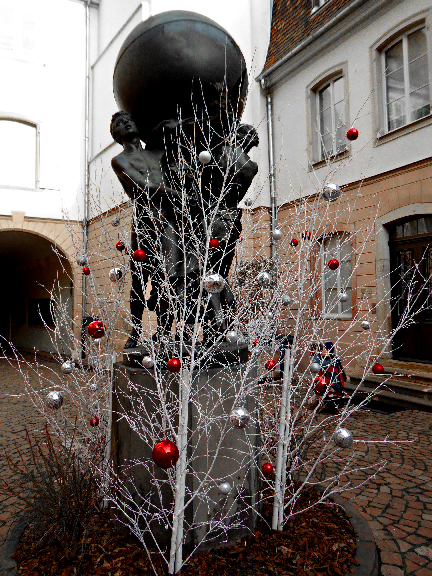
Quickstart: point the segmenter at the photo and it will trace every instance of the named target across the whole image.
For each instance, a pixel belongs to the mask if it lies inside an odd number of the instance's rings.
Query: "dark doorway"
[[[394,225],[389,230],[390,261],[391,269],[391,286],[392,328],[395,329],[406,316],[409,309],[410,314],[415,313],[414,322],[399,330],[392,341],[393,359],[432,363],[432,237],[432,215],[412,218]]]

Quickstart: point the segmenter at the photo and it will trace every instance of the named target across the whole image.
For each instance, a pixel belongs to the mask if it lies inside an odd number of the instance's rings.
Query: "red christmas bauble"
[[[317,395],[324,395],[328,387],[327,382],[326,384],[325,378],[321,378],[315,383],[315,387],[314,390]]]
[[[143,262],[146,258],[146,253],[142,250],[139,249],[134,252],[132,257],[133,257],[134,260],[138,262]]]
[[[179,359],[177,358],[171,358],[167,363],[167,369],[171,372],[175,373],[180,371],[181,365],[181,363]]]
[[[104,336],[105,332],[105,328],[104,324],[100,321],[94,321],[89,324],[88,329],[88,334],[93,338],[98,339],[96,338],[101,338]]]
[[[375,374],[379,375],[384,373],[384,367],[379,363],[375,363],[372,367],[372,372]]]
[[[243,241],[243,237],[241,235],[240,238],[239,237],[238,242],[242,242]]]
[[[89,422],[92,427],[98,426],[99,424],[99,418],[96,416],[95,416],[91,418]]]
[[[259,345],[259,339],[258,341],[257,339],[253,341],[253,345],[255,346]]]
[[[219,241],[217,239],[213,238],[211,238],[209,242],[209,249],[218,249],[219,247]]]
[[[309,239],[310,241],[311,237],[311,232],[309,231],[306,231],[302,232],[302,239]]]
[[[273,371],[276,366],[277,363],[273,360],[268,360],[265,365],[265,368],[269,371]]]
[[[272,464],[270,463],[264,463],[262,467],[262,471],[265,476],[268,476],[274,473],[274,468]]]
[[[89,267],[86,266],[82,268],[82,274],[87,276],[88,275],[90,274],[90,270]]]
[[[333,258],[328,261],[328,267],[332,270],[336,270],[339,266],[339,262],[337,259]]]
[[[295,247],[298,246],[298,242],[299,243],[297,239],[293,238],[290,243],[291,245],[291,246]]]
[[[172,467],[177,461],[179,457],[179,451],[177,446],[172,441],[168,440],[164,440],[164,441],[157,443],[153,449],[152,453],[152,457],[155,464],[161,468],[166,469]]]
[[[116,249],[121,252],[122,251],[126,249],[124,248],[126,248],[124,243],[120,241],[116,243]]]
[[[346,136],[348,140],[353,141],[357,139],[359,135],[359,133],[357,129],[352,127],[347,131]]]

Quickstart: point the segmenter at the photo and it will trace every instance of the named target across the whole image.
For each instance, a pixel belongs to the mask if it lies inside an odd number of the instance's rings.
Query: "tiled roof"
[[[312,0],[274,0],[273,4],[272,25],[269,47],[267,56],[263,71],[265,71],[293,49],[310,35],[326,23],[340,10],[352,0],[329,0],[312,15],[311,14]]]

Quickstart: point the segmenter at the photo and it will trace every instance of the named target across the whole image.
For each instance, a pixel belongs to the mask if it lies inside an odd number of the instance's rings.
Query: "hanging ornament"
[[[332,183],[329,183],[324,186],[322,193],[323,198],[328,202],[332,202],[336,201],[339,197],[341,193],[340,187],[336,184]]]
[[[294,247],[298,246],[299,241],[297,239],[293,238],[290,243],[290,245]]]
[[[98,385],[95,383],[91,383],[89,387],[92,392],[96,392],[98,389]]]
[[[276,361],[272,360],[268,360],[265,364],[265,368],[269,371],[270,371],[274,370],[277,364]]]
[[[95,427],[99,425],[99,418],[96,416],[92,417],[89,422],[90,426]]]
[[[238,240],[239,243],[243,242],[243,238],[241,235],[240,238]]]
[[[257,278],[257,282],[260,286],[264,287],[268,287],[270,285],[271,279],[271,275],[266,272],[262,272],[258,274]]]
[[[251,207],[253,204],[253,202],[251,198],[249,197],[244,200],[244,203],[246,207]]]
[[[61,366],[61,372],[64,374],[69,374],[73,372],[74,367],[73,363],[69,360],[66,360]]]
[[[83,255],[77,258],[77,264],[80,266],[86,266],[88,264],[88,260],[86,255]]]
[[[177,358],[172,358],[168,360],[167,364],[167,368],[170,372],[175,373],[179,372],[181,368],[181,363],[179,359]]]
[[[321,365],[317,362],[312,362],[309,367],[310,371],[313,373],[317,373],[320,371],[321,367]]]
[[[213,238],[212,237],[209,241],[209,249],[214,250],[219,248],[219,242],[217,239]]]
[[[121,280],[123,276],[123,271],[119,268],[112,268],[109,273],[109,277],[112,282],[116,282]]]
[[[145,368],[150,369],[154,367],[154,362],[151,356],[147,355],[142,358],[142,366]]]
[[[348,430],[344,428],[339,428],[341,429],[336,430],[333,435],[333,439],[336,445],[341,448],[348,448],[353,444],[354,440],[352,433]]]
[[[348,294],[346,292],[342,292],[339,294],[339,298],[340,302],[347,302],[349,297],[348,298]]]
[[[222,482],[218,487],[219,490],[222,494],[227,495],[231,492],[232,489],[230,483],[226,482]]]
[[[157,443],[153,449],[152,453],[152,457],[155,464],[161,468],[167,469],[175,465],[179,457],[179,451],[177,446],[172,441],[168,440],[164,440],[164,441]]]
[[[379,363],[375,363],[372,367],[372,372],[377,375],[379,375],[384,374],[385,370],[383,366]]]
[[[226,339],[229,343],[233,344],[237,343],[238,339],[238,335],[237,331],[233,330],[229,330],[226,335]]]
[[[103,337],[99,337],[101,338],[96,338],[93,340],[94,344],[101,346],[99,345],[101,345],[103,341]]]
[[[348,140],[353,141],[357,139],[359,135],[359,133],[357,129],[353,127],[352,127],[347,131],[346,136]]]
[[[306,239],[310,240],[311,238],[311,232],[309,231],[306,231],[302,232],[302,239]]]
[[[142,250],[139,249],[133,252],[132,258],[137,262],[141,262],[145,261],[146,257],[146,253]]]
[[[47,407],[53,409],[57,409],[61,407],[64,401],[63,397],[61,393],[57,391],[50,391],[47,395],[45,399],[45,403]]]
[[[117,217],[116,217],[111,221],[111,225],[114,227],[118,227],[120,223],[120,219]]]
[[[328,261],[328,267],[332,270],[334,271],[335,270],[339,267],[339,261],[335,258],[333,258]]]
[[[286,294],[283,294],[281,298],[281,304],[284,306],[288,306],[291,304],[291,300],[292,301],[290,296]]]
[[[222,276],[216,273],[213,273],[206,276],[203,281],[203,286],[206,291],[210,293],[221,293],[225,286],[225,282]]]
[[[273,312],[269,311],[267,311],[265,315],[266,317],[266,319],[271,320],[275,317],[274,316]]]
[[[121,241],[118,241],[116,244],[116,249],[121,252],[126,248],[125,244]]]
[[[232,424],[237,428],[241,429],[246,426],[250,419],[250,414],[246,408],[239,406],[241,407],[236,407],[231,410],[230,415],[230,419]]]
[[[82,269],[82,274],[86,276],[88,276],[90,274],[90,270],[89,267],[85,266]]]
[[[274,472],[274,468],[272,464],[273,463],[267,462],[269,463],[264,463],[262,467],[262,471],[265,476],[269,476],[273,474]]]
[[[366,320],[364,320],[363,322],[362,320],[361,326],[363,330],[369,330],[370,328],[370,322]]]
[[[203,164],[207,164],[211,162],[212,157],[210,152],[206,150],[202,151],[201,151],[198,157],[199,161]]]
[[[258,346],[259,344],[259,340],[255,339],[253,342],[254,347],[255,346]]]
[[[272,238],[276,241],[278,241],[282,239],[283,234],[281,230],[279,229],[274,229],[272,233]]]
[[[91,322],[88,327],[88,335],[95,339],[99,339],[103,337],[105,334],[105,327],[104,325],[101,321],[98,320]]]

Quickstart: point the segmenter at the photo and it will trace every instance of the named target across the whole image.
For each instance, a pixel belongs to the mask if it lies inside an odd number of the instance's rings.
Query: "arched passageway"
[[[57,247],[57,254],[54,250],[54,246],[48,239],[36,234],[19,230],[0,231],[0,261],[3,274],[0,284],[0,331],[1,341],[4,346],[6,341],[10,342],[18,349],[22,351],[63,352],[68,353],[69,349],[66,325],[71,321],[73,312],[72,275],[71,267],[67,258]],[[62,318],[61,326],[56,334],[45,326],[53,327],[56,314],[53,303],[61,299],[62,309],[66,311],[69,318]]]

